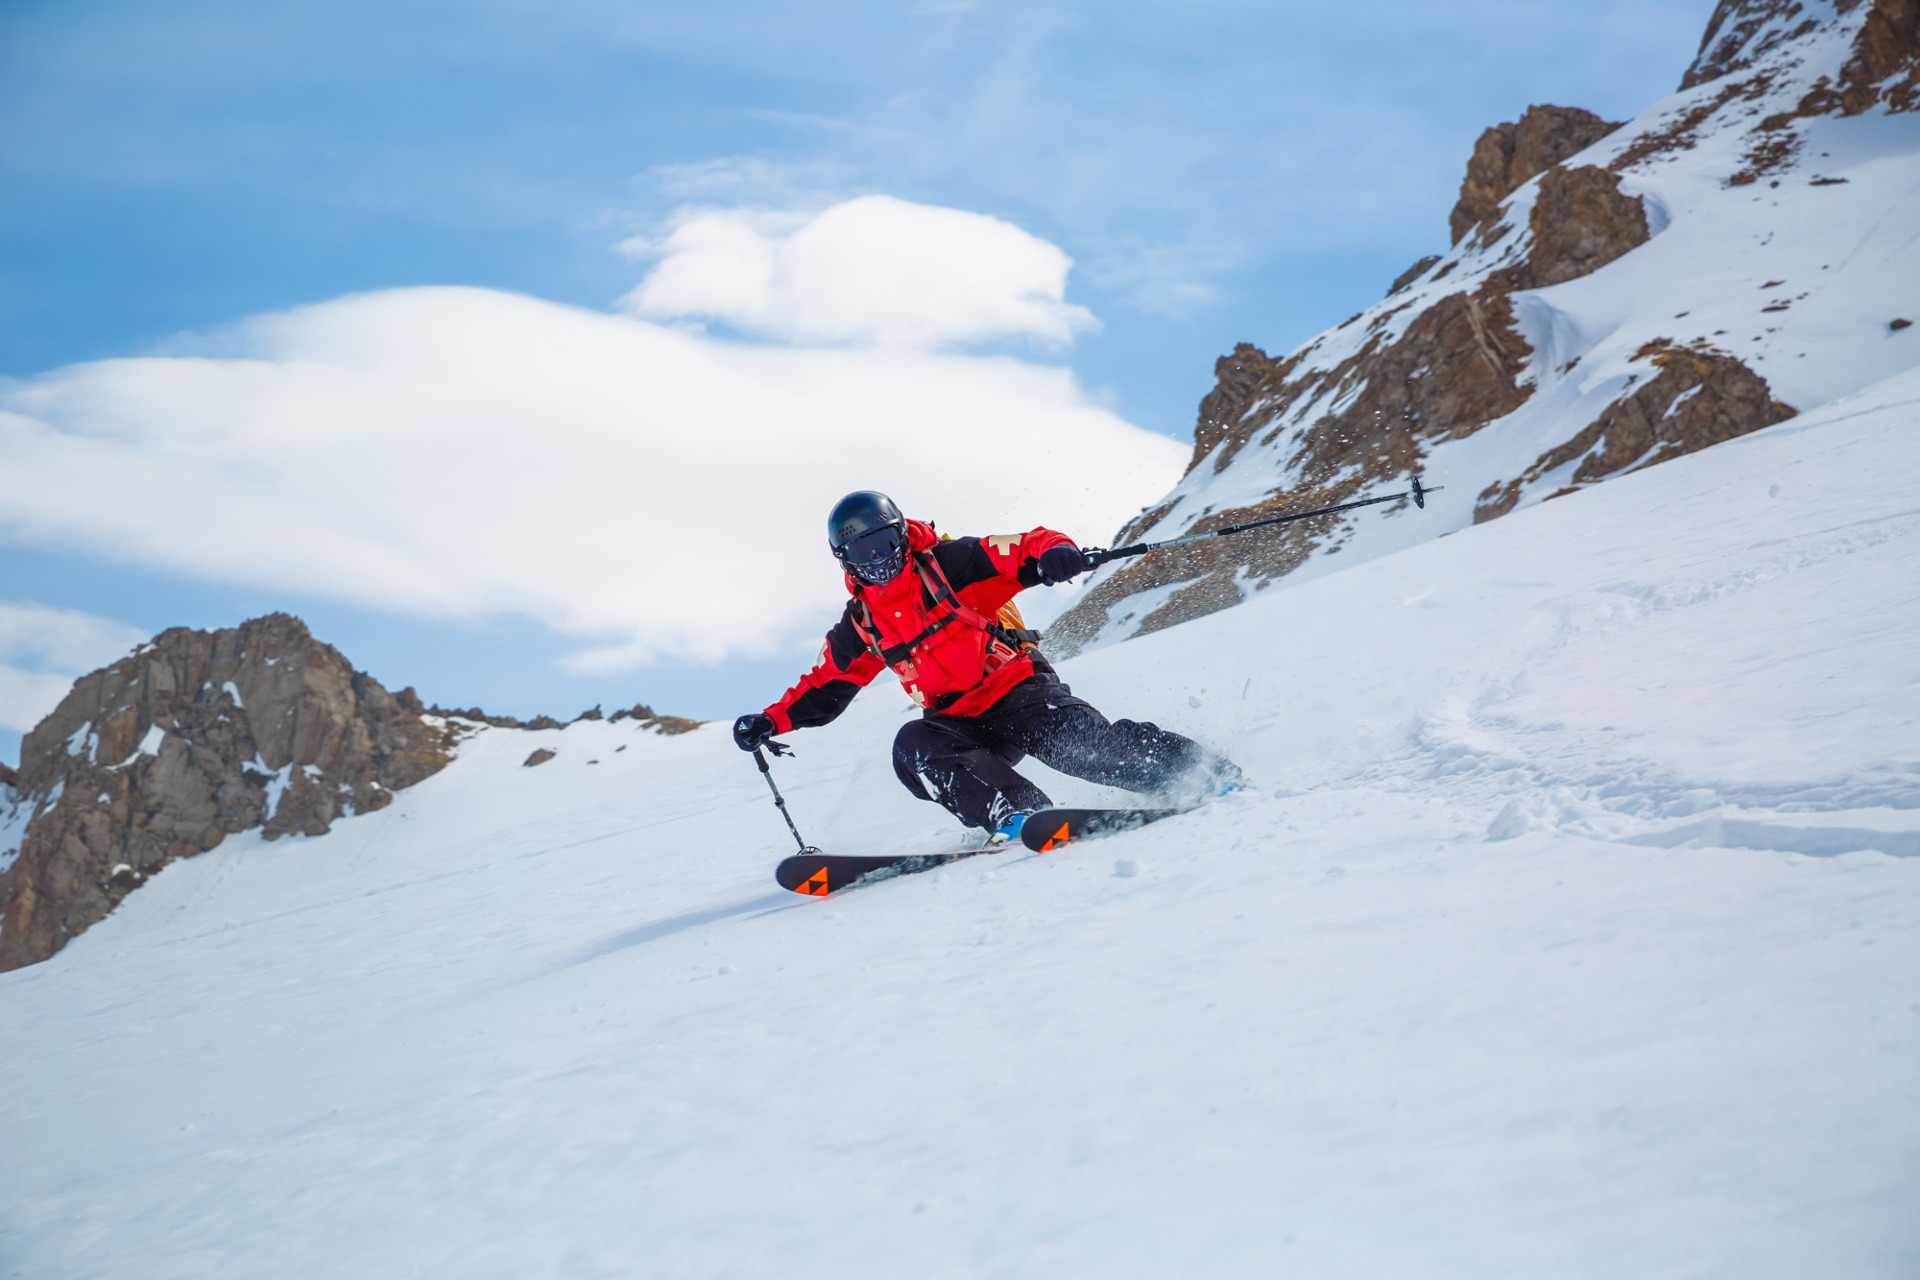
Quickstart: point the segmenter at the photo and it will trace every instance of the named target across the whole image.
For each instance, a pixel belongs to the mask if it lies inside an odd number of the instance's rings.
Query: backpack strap
[[[1039,642],[1042,633],[1035,630],[1005,627],[997,618],[990,619],[958,599],[934,557],[915,555],[915,566],[930,594],[968,625],[988,633],[1016,651]]]
[[[880,634],[863,593],[854,595],[850,609],[850,620],[866,648],[890,668],[911,660],[915,652],[929,639],[955,621],[984,632],[1001,642],[1013,655],[1038,643],[1042,634],[1035,630],[1005,627],[996,619],[990,619],[958,599],[934,557],[916,551],[911,558],[915,570],[929,596],[942,610],[921,633],[896,645],[884,646],[879,643]],[[958,700],[959,694],[947,695],[946,701]]]
[[[871,652],[890,668],[910,660],[917,649],[940,631],[955,621],[967,621],[959,611],[950,610],[934,618],[930,624],[917,635],[896,645],[882,646],[879,642],[880,631],[873,621],[870,609],[863,596],[855,596],[853,621],[856,631]]]

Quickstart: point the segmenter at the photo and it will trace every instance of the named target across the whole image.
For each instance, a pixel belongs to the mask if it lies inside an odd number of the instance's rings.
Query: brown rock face
[[[267,836],[324,833],[337,816],[383,808],[399,790],[434,774],[451,759],[451,736],[427,722],[411,689],[392,694],[288,615],[274,614],[221,631],[168,630],[124,660],[80,679],[56,710],[24,739],[17,800],[33,814],[15,864],[0,883],[0,970],[38,962],[109,912],[131,889],[171,861],[215,847],[227,834],[262,825]]]
[[[1393,281],[1389,288],[1387,296],[1392,297],[1402,292],[1442,260],[1441,255],[1429,255],[1418,260]]]
[[[1920,0],[1865,0],[1867,11],[1856,37],[1854,51],[1835,84],[1822,79],[1793,114],[1799,117],[1831,113],[1857,115],[1884,101],[1893,112],[1920,110]],[[1798,0],[1722,0],[1708,25],[1699,53],[1680,83],[1682,90],[1747,69],[1781,46],[1803,38],[1823,24],[1825,6]],[[1834,10],[1845,16],[1860,8],[1863,0],[1832,0]]]
[[[1737,187],[1792,168],[1806,141],[1799,123],[1809,116],[1920,109],[1920,0],[1722,0],[1685,84],[1715,83],[1652,117],[1601,166],[1569,167],[1567,160],[1618,127],[1582,110],[1534,106],[1521,120],[1487,130],[1475,148],[1449,225],[1457,248],[1438,263],[1423,260],[1396,280],[1386,300],[1281,360],[1243,343],[1216,365],[1217,384],[1202,402],[1188,477],[1177,492],[1119,532],[1116,543],[1217,529],[1284,511],[1336,504],[1415,474],[1435,441],[1469,435],[1521,407],[1536,385],[1559,387],[1586,349],[1544,368],[1514,325],[1516,293],[1560,285],[1602,269],[1652,238],[1646,206],[1620,186],[1650,164],[1672,164],[1707,136],[1742,141],[1746,154],[1724,180]],[[1552,488],[1560,492],[1721,442],[1793,416],[1756,372],[1702,340],[1686,347],[1662,339],[1636,354],[1640,370],[1588,424],[1478,495],[1476,522],[1496,517]],[[1069,656],[1102,634],[1137,634],[1229,606],[1314,556],[1340,552],[1352,525],[1326,519],[1160,552],[1101,578],[1050,630],[1050,646]],[[1847,32],[1853,46],[1839,72],[1822,75],[1807,60],[1829,52],[1808,37],[1828,29]],[[1524,228],[1514,215],[1512,192],[1539,176]],[[1201,468],[1222,471],[1237,466],[1231,485],[1211,486]],[[1233,493],[1231,511],[1201,505],[1213,493]],[[1271,486],[1259,502],[1243,497],[1266,477]],[[1548,297],[1536,317],[1552,324]],[[1844,181],[1812,174],[1813,186]]]
[[[1873,0],[1856,41],[1854,54],[1842,70],[1839,90],[1843,115],[1858,115],[1884,100],[1891,112],[1909,112],[1920,108],[1920,0]],[[1859,0],[1842,4],[1842,11],[1851,10]]]
[[[1332,505],[1354,498],[1381,478],[1407,473],[1424,456],[1429,441],[1467,435],[1521,405],[1530,393],[1518,383],[1532,349],[1514,330],[1511,303],[1504,288],[1447,296],[1425,309],[1395,341],[1376,334],[1353,356],[1332,368],[1303,368],[1302,356],[1276,361],[1246,343],[1218,363],[1221,381],[1202,403],[1192,470],[1211,454],[1217,473],[1251,443],[1272,444],[1291,408],[1322,398],[1341,407],[1318,419],[1312,434],[1287,461],[1301,480],[1282,499],[1210,513],[1191,527],[1201,533],[1275,514],[1284,507]],[[1295,524],[1160,553],[1129,565],[1102,581],[1048,630],[1049,649],[1064,656],[1086,647],[1106,624],[1110,609],[1135,593],[1185,582],[1137,623],[1137,633],[1161,629],[1241,602],[1244,582],[1267,581],[1297,569],[1327,533]],[[1122,543],[1166,513],[1164,509],[1143,516],[1115,539]]]
[[[1642,199],[1622,194],[1618,175],[1593,166],[1551,169],[1542,177],[1528,223],[1534,240],[1524,266],[1509,276],[1511,288],[1541,288],[1583,277],[1617,259],[1652,238]]]
[[[1683,90],[1747,68],[1781,44],[1804,36],[1820,25],[1817,17],[1809,13],[1805,0],[1720,0],[1705,30],[1697,56],[1684,75],[1679,88]],[[1841,11],[1849,9],[1856,0],[1840,0]]]
[[[1849,60],[1842,67],[1837,80],[1822,75],[1791,109],[1769,115],[1753,130],[1742,167],[1729,177],[1730,185],[1751,185],[1762,178],[1791,168],[1800,158],[1805,141],[1798,122],[1823,115],[1858,116],[1884,103],[1889,114],[1920,110],[1920,0],[1873,0],[1862,16]],[[1859,0],[1841,0],[1838,7],[1843,14],[1859,8]],[[1750,82],[1764,90],[1770,77],[1761,71]]]
[[[605,720],[609,723],[619,723],[626,720],[636,721],[642,727],[665,736],[676,736],[700,727],[704,721],[657,713],[646,704],[636,704],[633,708],[620,710],[605,716],[598,707],[582,713],[576,720]],[[527,721],[509,716],[490,714],[477,707],[461,710],[447,710],[436,706],[428,709],[427,714],[442,718],[455,718],[500,728],[539,730],[564,728],[566,723],[544,714]]]
[[[1351,357],[1331,367],[1312,362],[1314,347],[1280,361],[1245,343],[1216,363],[1217,384],[1201,402],[1189,473],[1210,459],[1217,474],[1251,445],[1271,445],[1295,425],[1288,420],[1302,405],[1329,405],[1281,464],[1294,483],[1264,503],[1208,512],[1187,530],[1202,533],[1292,509],[1337,504],[1360,496],[1386,479],[1415,472],[1432,442],[1469,435],[1520,407],[1532,392],[1521,380],[1533,351],[1515,329],[1511,293],[1567,282],[1597,270],[1651,238],[1642,200],[1622,194],[1618,175],[1598,167],[1547,168],[1516,257],[1474,289],[1432,300],[1397,337],[1390,337],[1392,310],[1370,322],[1374,332]],[[1238,604],[1247,591],[1294,570],[1323,544],[1337,551],[1340,528],[1302,523],[1162,552],[1129,564],[1101,581],[1048,630],[1049,649],[1065,657],[1090,645],[1131,596],[1156,589],[1164,598],[1131,625],[1139,635]],[[1589,113],[1560,108],[1534,108],[1524,122],[1488,132],[1513,142],[1521,167],[1559,150],[1578,151],[1613,127]],[[1172,511],[1164,506],[1145,513],[1116,536],[1116,544],[1135,540]]]
[[[1528,180],[1562,163],[1621,126],[1582,109],[1540,105],[1530,107],[1518,122],[1500,124],[1486,130],[1477,141],[1462,184],[1459,199],[1449,218],[1452,242],[1457,244],[1478,224],[1494,213],[1509,195]]]
[[[1599,418],[1561,445],[1540,456],[1518,479],[1489,486],[1476,501],[1475,524],[1508,513],[1517,502],[1523,487],[1560,468],[1578,462],[1556,496],[1627,470],[1650,466],[1792,418],[1796,410],[1774,399],[1765,380],[1732,356],[1714,350],[1682,348],[1663,342],[1645,346],[1634,359],[1648,361],[1656,372],[1606,408]]]

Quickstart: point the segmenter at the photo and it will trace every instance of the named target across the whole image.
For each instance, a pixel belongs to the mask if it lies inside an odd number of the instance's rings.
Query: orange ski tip
[[[803,894],[811,896],[825,896],[829,891],[827,882],[828,874],[826,867],[822,867],[798,886],[797,891]]]
[[[1063,822],[1059,829],[1044,843],[1039,852],[1049,852],[1068,843],[1070,838],[1070,824]]]

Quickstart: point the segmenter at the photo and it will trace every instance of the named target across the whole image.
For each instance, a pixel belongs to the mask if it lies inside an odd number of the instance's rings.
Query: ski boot
[[[1019,843],[1024,823],[1036,810],[1024,810],[1011,813],[1004,818],[989,836],[986,843],[990,848]]]

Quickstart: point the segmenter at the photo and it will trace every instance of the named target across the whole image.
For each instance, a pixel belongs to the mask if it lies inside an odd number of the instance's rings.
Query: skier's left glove
[[[775,735],[776,729],[770,718],[763,713],[752,713],[738,718],[734,723],[732,733],[737,746],[744,751],[752,751],[762,746]]]
[[[1037,567],[1041,583],[1048,586],[1071,581],[1075,576],[1088,570],[1090,566],[1087,556],[1078,547],[1068,543],[1051,548],[1038,556]]]

